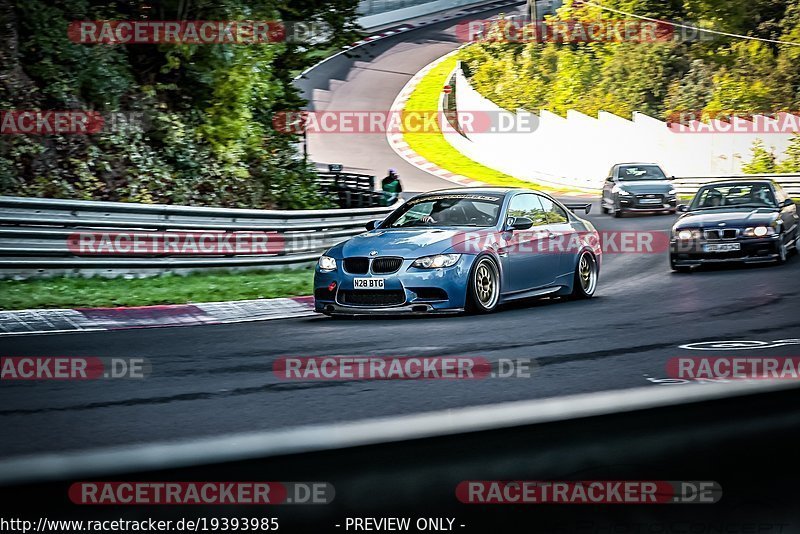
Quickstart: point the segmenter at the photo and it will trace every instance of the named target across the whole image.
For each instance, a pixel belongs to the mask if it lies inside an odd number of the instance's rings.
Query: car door
[[[507,292],[516,292],[545,287],[553,283],[559,268],[560,252],[552,249],[551,232],[548,227],[546,215],[539,196],[532,193],[520,193],[511,198],[504,221],[511,217],[529,217],[533,222],[533,227],[527,230],[504,231],[504,244],[497,250],[506,261],[507,270],[505,287]]]
[[[551,240],[551,247],[559,259],[557,267],[556,277],[567,272],[573,272],[576,260],[572,260],[578,253],[577,239],[576,232],[572,225],[565,209],[551,199],[541,195],[537,195],[541,204],[545,220],[545,227]]]

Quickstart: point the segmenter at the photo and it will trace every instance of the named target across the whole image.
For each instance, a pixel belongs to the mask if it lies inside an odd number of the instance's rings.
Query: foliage
[[[356,0],[218,0],[166,0],[162,2],[86,0],[21,0],[0,6],[0,18],[6,21],[0,31],[0,110],[95,110],[107,118],[103,132],[92,135],[2,136],[0,148],[0,194],[136,202],[155,202],[234,207],[325,208],[328,204],[317,188],[313,169],[298,154],[295,137],[274,131],[271,120],[275,112],[304,105],[292,83],[291,69],[303,68],[317,59],[314,50],[353,38]],[[68,23],[75,20],[255,20],[324,21],[338,30],[329,41],[314,46],[294,43],[175,45],[138,45],[78,44],[68,40]],[[127,127],[107,119],[125,116],[134,119]]]
[[[601,110],[626,116],[635,110],[666,119],[678,112],[708,113],[731,109],[741,113],[794,109],[800,100],[800,47],[703,34],[701,39],[683,40],[681,34],[657,42],[644,42],[520,43],[491,39],[506,22],[501,21],[487,34],[487,39],[467,47],[462,54],[476,89],[505,109],[545,109],[562,115],[570,108],[593,116]],[[600,0],[590,3],[567,0],[551,20],[558,21],[608,22],[626,20],[628,16],[598,8],[594,4],[642,16],[674,21],[687,21],[695,26],[763,38],[800,42],[800,4],[787,0]]]

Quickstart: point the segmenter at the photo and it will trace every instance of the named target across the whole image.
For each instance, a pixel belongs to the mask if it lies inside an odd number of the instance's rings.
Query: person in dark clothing
[[[389,169],[387,176],[382,179],[381,186],[383,193],[383,206],[389,206],[395,203],[399,199],[402,188],[399,177],[395,169]]]

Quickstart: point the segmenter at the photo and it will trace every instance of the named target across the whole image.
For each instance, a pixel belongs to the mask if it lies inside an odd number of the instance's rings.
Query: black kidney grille
[[[369,259],[365,257],[352,257],[344,259],[344,269],[348,272],[354,274],[366,274],[369,269]]]
[[[384,274],[393,273],[399,270],[403,262],[403,258],[387,257],[377,258],[373,260],[371,269],[374,274]]]

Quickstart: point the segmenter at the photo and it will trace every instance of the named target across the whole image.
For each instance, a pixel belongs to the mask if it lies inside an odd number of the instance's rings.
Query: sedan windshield
[[[707,186],[700,189],[692,202],[690,209],[696,210],[743,207],[751,207],[756,208],[763,207],[776,208],[777,204],[774,194],[770,186],[765,183],[746,183],[739,183]]]
[[[618,177],[620,181],[662,180],[666,180],[666,177],[662,170],[656,165],[626,165],[621,167],[620,165]]]
[[[412,199],[402,206],[388,217],[383,227],[387,228],[410,227],[443,226],[457,226],[490,227],[497,223],[503,196],[479,194],[453,194],[451,195],[428,195]]]

